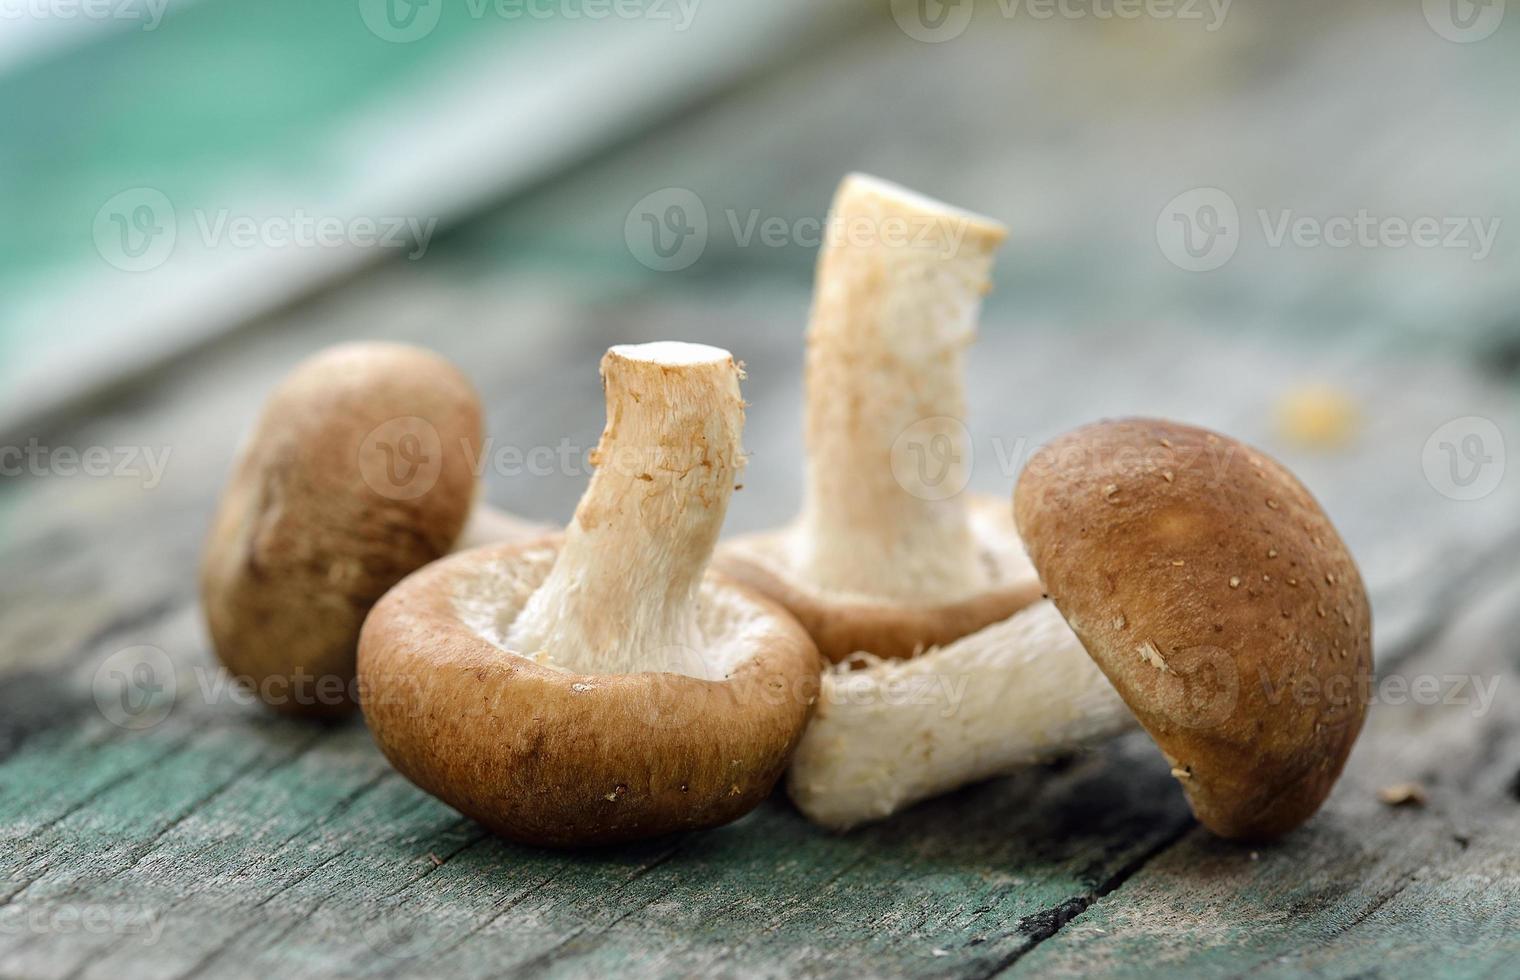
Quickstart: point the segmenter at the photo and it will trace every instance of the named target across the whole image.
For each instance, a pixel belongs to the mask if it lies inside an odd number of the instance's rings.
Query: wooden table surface
[[[1473,82],[1520,69],[1520,61],[1434,39],[1420,18],[1365,21],[1334,12],[1314,42],[1276,50],[1262,13],[1242,11],[1223,50],[1176,46],[1188,69],[1143,63],[1103,31],[997,44],[968,40],[948,59],[882,25],[751,85],[460,230],[425,263],[391,263],[14,434],[4,443],[53,451],[51,469],[0,486],[0,977],[803,975],[1383,975],[1520,976],[1520,487],[1479,418],[1518,444],[1512,243],[1486,259],[1274,249],[1248,240],[1228,268],[1201,276],[1168,265],[1154,238],[1155,214],[1184,189],[1216,185],[1255,207],[1515,215],[1515,104]],[[1137,734],[1064,762],[968,788],[847,835],[810,827],[780,794],[729,828],[605,851],[558,853],[505,845],[397,776],[357,721],[321,727],[275,718],[243,702],[215,670],[195,603],[196,553],[237,441],[271,384],[298,359],[328,343],[361,336],[426,342],[462,364],[487,398],[493,448],[588,450],[602,427],[596,361],[609,343],[676,338],[726,345],[748,364],[750,467],[728,523],[736,533],[784,521],[799,501],[801,336],[810,287],[808,247],[741,247],[727,233],[727,213],[820,214],[843,169],[878,170],[1005,219],[1015,230],[970,363],[976,489],[1006,495],[1027,452],[1061,429],[1107,414],[1163,414],[1221,428],[1284,459],[1320,498],[1361,563],[1373,598],[1379,682],[1366,728],[1335,794],[1314,821],[1271,847],[1222,843],[1198,828],[1153,744]],[[681,273],[652,274],[630,257],[623,220],[643,195],[667,187],[691,188],[705,201],[715,231],[702,260]],[[1285,394],[1314,382],[1330,384],[1358,408],[1354,438],[1320,450],[1283,438],[1275,412]],[[493,466],[486,475],[493,502],[545,522],[568,518],[586,474],[564,465],[539,474]],[[1498,486],[1471,501],[1426,444],[1478,434]],[[125,472],[97,477],[67,474],[56,449],[106,447]],[[1245,63],[1258,103],[1218,138]],[[1472,165],[1434,200],[1409,197],[1459,157]],[[1407,781],[1424,787],[1425,805],[1387,806],[1377,791]],[[1113,105],[1083,127],[1057,124],[1082,99]],[[935,139],[959,126],[983,132],[981,154]],[[1164,110],[1122,84],[1138,71],[1171,101]],[[1019,85],[1043,70],[1052,109]],[[1087,71],[1062,74],[1072,50],[1085,51]],[[1221,71],[1221,91],[1185,83]],[[1370,70],[1346,72],[1348,49]]]

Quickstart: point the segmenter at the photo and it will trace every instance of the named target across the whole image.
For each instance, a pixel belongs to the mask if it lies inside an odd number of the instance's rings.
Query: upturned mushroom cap
[[[352,343],[325,350],[300,364],[273,393],[236,463],[205,545],[200,571],[202,604],[215,651],[230,673],[246,681],[272,707],[284,712],[317,715],[340,714],[355,706],[347,686],[354,676],[356,644],[362,622],[374,602],[406,574],[448,553],[471,512],[477,481],[470,464],[480,451],[482,411],[470,382],[443,358],[419,348],[392,343]]]
[[[1042,598],[1042,589],[1017,536],[1007,504],[994,498],[971,496],[967,502],[967,515],[982,583],[963,598],[930,603],[826,588],[806,579],[798,570],[806,565],[797,554],[808,545],[803,531],[795,525],[781,531],[744,536],[724,545],[714,567],[780,602],[805,627],[826,659],[837,664],[862,651],[884,659],[905,659],[952,642],[1005,619]]]
[[[1287,469],[1250,446],[1203,429],[1157,419],[1098,422],[1059,437],[1031,460],[1014,495],[1017,523],[1046,589],[1087,650],[1164,753],[1201,823],[1225,838],[1265,839],[1282,835],[1314,815],[1336,781],[1363,723],[1372,664],[1370,606],[1356,564],[1317,502]]]
[[[819,662],[815,647],[798,624],[772,603],[711,571],[703,580],[698,599],[699,651],[667,650],[669,660],[705,671],[706,677],[658,670],[629,673],[589,673],[510,649],[511,623],[549,576],[561,546],[558,538],[527,545],[494,547],[455,555],[421,570],[389,593],[372,611],[361,638],[360,673],[365,717],[385,756],[412,782],[503,837],[529,844],[555,846],[607,844],[726,824],[759,805],[783,773],[817,698]]]
[[[815,646],[795,620],[774,603],[707,569],[743,461],[740,369],[728,352],[704,345],[665,343],[613,347],[602,361],[608,420],[593,458],[597,467],[563,537],[523,547],[470,551],[423,569],[394,588],[373,610],[360,637],[359,670],[365,716],[382,751],[415,783],[503,836],[527,843],[559,846],[608,843],[727,823],[757,805],[780,776],[816,702],[821,664]]]

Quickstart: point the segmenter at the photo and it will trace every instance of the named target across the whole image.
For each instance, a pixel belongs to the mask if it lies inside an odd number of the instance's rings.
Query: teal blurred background
[[[992,0],[815,3],[735,0],[347,0],[117,0],[87,9],[69,0],[7,0],[0,49],[0,428],[13,433],[107,386],[381,265],[465,278],[527,268],[562,281],[568,296],[648,290],[762,291],[775,278],[805,291],[814,248],[801,228],[822,215],[838,176],[855,168],[879,173],[1001,218],[1013,228],[990,309],[1084,325],[1161,320],[1273,335],[1366,332],[1373,342],[1462,349],[1502,367],[1517,356],[1515,211],[1520,144],[1520,27],[1466,1],[1331,4]],[[1463,248],[1274,247],[1265,215],[1355,215],[1473,217],[1495,221],[1499,234],[1481,260]],[[1242,214],[1238,252],[1224,267],[1199,274],[1176,267],[1158,245],[1157,214],[1189,188],[1221,188]],[[707,244],[689,265],[661,272],[629,241],[631,209],[667,187],[691,192],[706,208]],[[302,220],[397,234],[391,243],[279,243]],[[174,241],[134,258],[112,243],[172,225]],[[743,235],[757,217],[785,228],[774,244]],[[230,237],[237,222],[254,229],[246,242]]]

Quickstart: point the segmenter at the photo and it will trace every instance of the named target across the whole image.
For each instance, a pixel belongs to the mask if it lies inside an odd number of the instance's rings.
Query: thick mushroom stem
[[[819,708],[797,751],[789,775],[789,792],[800,809],[816,823],[839,830],[888,816],[920,800],[1057,756],[1134,728],[1135,719],[1051,602],[1042,601],[995,625],[913,659],[839,664],[824,674]]]
[[[868,176],[851,175],[842,183],[833,202],[828,233],[818,266],[816,291],[808,335],[806,423],[808,462],[799,562],[803,573],[822,589],[923,602],[960,598],[983,585],[962,490],[970,457],[964,428],[963,351],[973,339],[982,296],[988,289],[993,253],[1007,233],[1001,224]]]
[[[727,351],[703,345],[667,342],[613,347],[601,362],[608,420],[593,460],[597,468],[578,506],[553,569],[509,631],[509,646],[526,654],[538,654],[548,663],[585,673],[614,674],[660,670],[708,678],[696,617],[697,592],[720,531],[742,460],[743,403],[739,391],[740,368]]]

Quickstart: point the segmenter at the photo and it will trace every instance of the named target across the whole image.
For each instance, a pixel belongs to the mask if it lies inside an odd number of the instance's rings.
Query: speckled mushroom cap
[[[1159,420],[1131,419],[1090,424],[1053,440],[1025,469],[1014,496],[1017,524],[1048,593],[1087,650],[1167,757],[1199,820],[1221,837],[1259,839],[1281,836],[1313,815],[1331,790],[1362,726],[1372,665],[1369,604],[1356,564],[1317,502],[1287,469],[1248,445],[1200,428]]]
[[[562,544],[556,537],[535,544],[499,546],[453,555],[410,576],[378,604],[365,625],[359,648],[364,715],[378,744],[392,764],[414,783],[505,838],[545,847],[607,844],[726,824],[758,806],[784,772],[817,698],[820,659],[801,627],[778,606],[714,572],[704,576],[698,597],[701,677],[668,671],[608,673],[574,670],[541,654],[512,650],[512,624],[549,575]]]
[[[447,553],[469,517],[478,484],[470,463],[481,451],[481,409],[469,380],[443,358],[417,347],[388,343],[351,343],[327,349],[298,365],[273,393],[236,463],[205,545],[200,569],[201,601],[215,651],[230,673],[249,682],[271,707],[290,714],[342,714],[355,706],[347,688],[354,675],[356,644],[363,619],[373,603],[406,574]]]

